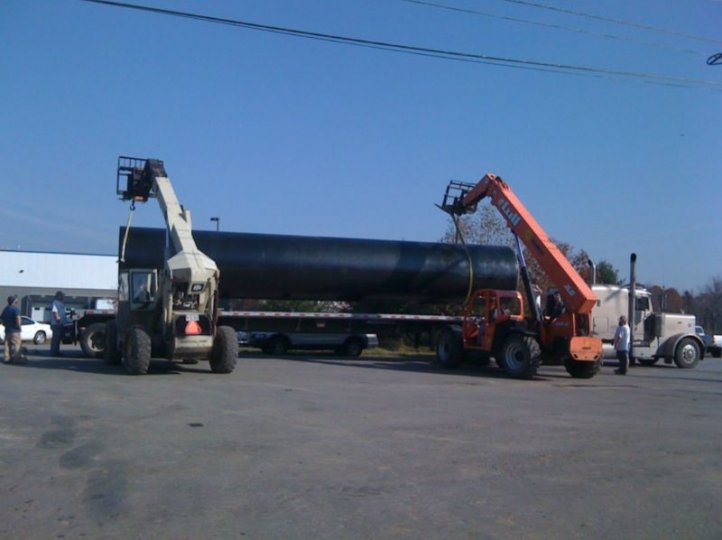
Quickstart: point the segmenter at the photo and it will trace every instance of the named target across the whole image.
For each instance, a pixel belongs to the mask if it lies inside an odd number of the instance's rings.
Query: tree
[[[605,260],[601,260],[596,265],[596,284],[622,285],[621,280],[619,277],[619,271],[609,262]]]
[[[696,309],[695,314],[698,318],[698,324],[702,324],[707,332],[711,334],[722,333],[722,276],[717,276],[712,278],[703,289],[700,295],[695,298],[696,302]]]

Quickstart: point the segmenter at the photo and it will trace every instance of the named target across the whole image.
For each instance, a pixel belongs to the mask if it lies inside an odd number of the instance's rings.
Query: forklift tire
[[[463,345],[460,333],[448,328],[442,332],[437,344],[436,351],[436,364],[443,369],[455,369],[460,367],[463,359]]]
[[[578,361],[571,358],[566,358],[564,362],[565,368],[571,377],[581,379],[591,379],[599,372],[602,365],[603,360],[591,361]]]
[[[683,338],[676,347],[674,362],[680,368],[687,369],[694,368],[699,363],[700,357],[700,347],[692,338]]]
[[[147,374],[149,368],[151,356],[151,340],[149,335],[140,327],[136,326],[129,329],[126,336],[123,359],[123,363],[127,373],[131,375]]]
[[[218,326],[210,358],[210,366],[213,373],[231,373],[234,369],[236,365],[238,354],[238,339],[235,331],[232,327],[226,326]]]
[[[89,326],[81,333],[80,340],[80,345],[86,357],[95,358],[103,358],[106,345],[106,323],[94,323]]]
[[[534,337],[528,336],[521,334],[515,333],[507,336],[501,348],[500,354],[497,358],[497,363],[510,377],[522,379],[530,379],[535,376],[542,360],[541,350],[539,344]]]
[[[117,322],[114,320],[109,320],[105,326],[105,342],[104,359],[106,364],[113,365],[117,365],[121,362],[122,356],[121,352],[117,345]]]

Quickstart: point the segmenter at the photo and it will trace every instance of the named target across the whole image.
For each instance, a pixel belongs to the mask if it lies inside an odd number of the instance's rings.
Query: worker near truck
[[[64,326],[67,324],[67,318],[66,309],[64,303],[64,293],[61,291],[57,291],[52,303],[51,314],[52,342],[51,340],[51,355],[56,356],[62,356],[60,349],[60,344],[62,340]]]
[[[17,306],[17,296],[12,295],[7,298],[7,305],[0,315],[0,319],[5,327],[4,363],[10,363],[16,360],[21,354],[21,319],[19,310]]]
[[[629,359],[630,335],[630,328],[627,323],[626,317],[620,315],[618,326],[615,331],[613,343],[619,362],[619,366],[615,373],[619,375],[626,375],[628,367]]]

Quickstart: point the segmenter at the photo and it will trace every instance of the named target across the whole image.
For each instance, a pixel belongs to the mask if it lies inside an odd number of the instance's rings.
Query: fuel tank
[[[470,288],[516,289],[518,266],[513,249],[503,246],[464,246],[440,243],[359,239],[203,231],[195,231],[193,236],[199,249],[215,261],[221,271],[220,298],[291,299],[323,300],[400,299],[428,302],[464,300]],[[134,268],[163,268],[166,234],[164,229],[146,228],[131,228],[121,269]],[[126,228],[120,228],[120,242],[121,246]]]

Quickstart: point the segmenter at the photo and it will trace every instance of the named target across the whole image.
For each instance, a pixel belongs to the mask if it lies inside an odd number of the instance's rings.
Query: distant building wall
[[[22,298],[23,314],[31,316],[31,306],[51,299],[57,290],[62,290],[66,296],[66,304],[71,304],[75,307],[85,307],[95,298],[114,298],[117,294],[117,256],[59,253],[12,251],[0,251],[0,306],[4,306],[9,295],[17,295]]]

